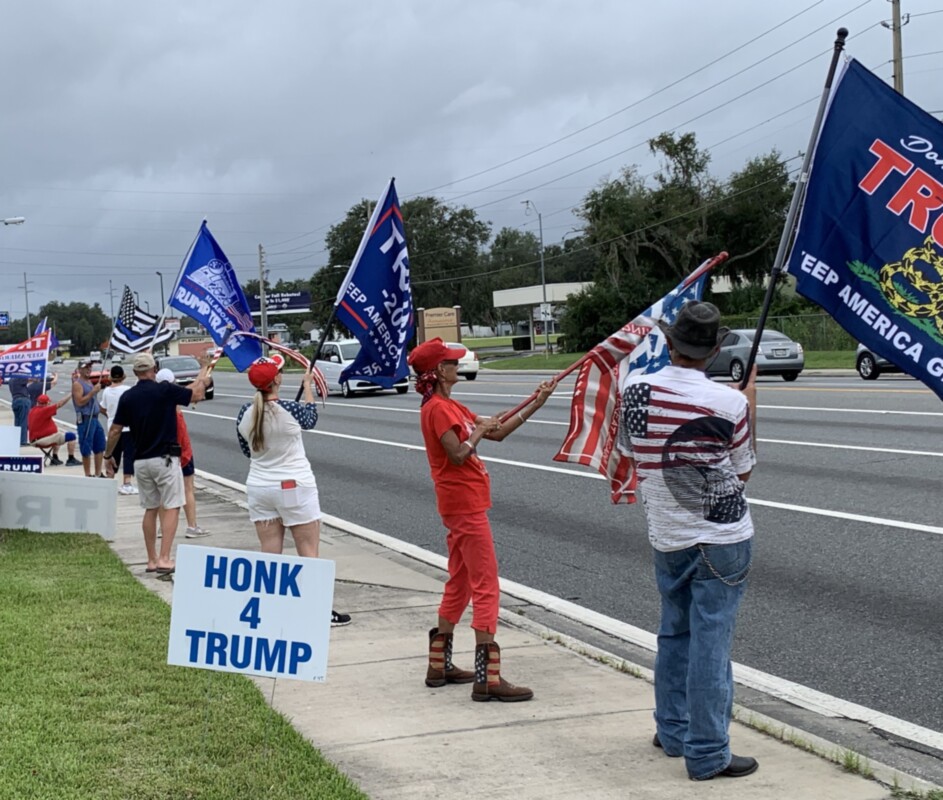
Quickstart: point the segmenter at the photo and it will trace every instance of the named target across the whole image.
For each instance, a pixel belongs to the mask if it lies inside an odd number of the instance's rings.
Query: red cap
[[[451,349],[447,347],[441,338],[434,338],[423,343],[413,349],[408,358],[408,363],[419,373],[432,371],[442,362],[448,360],[458,360],[465,355],[466,349],[462,348]]]
[[[271,359],[263,357],[255,361],[249,368],[247,372],[250,383],[257,389],[266,390],[271,386],[280,370],[279,364]]]
[[[46,394],[40,394],[37,399],[37,405],[48,405],[51,401],[50,397]]]

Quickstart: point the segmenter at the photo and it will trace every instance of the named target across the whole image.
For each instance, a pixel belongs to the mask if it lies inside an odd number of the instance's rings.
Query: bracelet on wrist
[[[522,424],[526,422],[527,421],[519,411],[517,414],[517,415],[520,420]]]

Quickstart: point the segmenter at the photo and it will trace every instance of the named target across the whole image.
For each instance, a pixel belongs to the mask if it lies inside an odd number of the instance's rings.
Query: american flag
[[[174,332],[164,329],[154,336],[159,319],[143,311],[135,304],[133,294],[129,287],[125,285],[122,300],[111,338],[110,347],[116,351],[124,353],[133,353],[149,350],[172,339]]]
[[[575,381],[568,433],[554,460],[589,466],[610,479],[612,503],[634,503],[636,479],[631,460],[617,449],[620,410],[619,374],[655,373],[668,363],[667,341],[655,321],[662,320],[671,325],[685,302],[701,298],[707,277],[712,269],[728,257],[725,252],[703,263],[678,286],[588,353]]]

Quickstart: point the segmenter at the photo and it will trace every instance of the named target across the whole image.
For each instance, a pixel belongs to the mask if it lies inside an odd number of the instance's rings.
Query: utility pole
[[[544,253],[544,245],[542,223],[542,215],[531,200],[523,201],[528,210],[532,207],[538,216],[540,251],[540,271],[542,290],[542,300],[540,317],[543,325],[545,340],[545,355],[550,355],[549,312],[549,306],[547,302],[547,290],[545,274]]]
[[[882,26],[891,30],[892,34],[893,60],[893,87],[900,94],[904,95],[903,80],[902,51],[901,30],[910,20],[910,14],[901,15],[900,0],[889,0],[892,5],[892,19],[890,23],[882,22]]]
[[[27,280],[27,274],[25,271],[23,274],[24,279],[24,283],[22,287],[24,290],[26,313],[26,338],[29,339],[32,335],[32,331],[30,321],[30,317],[28,299],[28,294],[32,291],[28,286],[34,282]]]
[[[265,253],[262,245],[259,243],[259,276],[260,314],[260,320],[261,334],[264,338],[268,338],[267,305],[265,283],[266,285]]]
[[[109,279],[109,286],[110,308],[110,312],[112,320],[114,321],[114,291],[112,285],[112,281],[113,280]]]

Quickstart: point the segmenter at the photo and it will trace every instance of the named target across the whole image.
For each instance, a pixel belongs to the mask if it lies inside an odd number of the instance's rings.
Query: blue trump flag
[[[814,151],[806,197],[787,269],[797,280],[798,291],[824,308],[853,337],[918,379],[943,399],[943,124],[892,89],[853,59],[845,68],[834,91]]]
[[[46,331],[48,326],[48,317],[44,317],[36,326],[33,336],[38,336]],[[60,346],[58,339],[55,335],[54,331],[50,330],[50,334],[49,345],[50,349],[54,349]]]
[[[406,349],[414,330],[414,322],[407,247],[402,217],[392,178],[375,209],[336,299],[335,310],[337,319],[348,328],[361,343],[361,349],[354,362],[341,373],[340,383],[360,377],[386,388],[407,376]]]
[[[249,337],[232,336],[233,331],[256,332],[244,293],[228,260],[209,230],[204,219],[197,237],[184,263],[170,298],[170,305],[193,318],[206,327],[215,343],[222,348],[240,372],[245,370],[263,354],[260,341]]]

